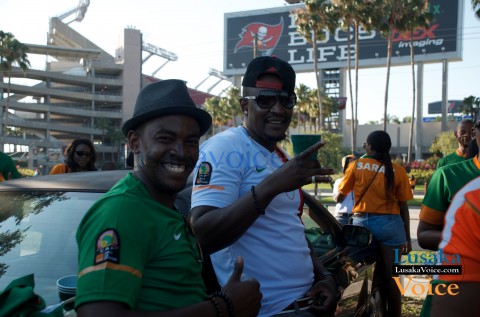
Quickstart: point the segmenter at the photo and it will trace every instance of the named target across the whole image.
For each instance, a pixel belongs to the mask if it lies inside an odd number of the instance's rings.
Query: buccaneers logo
[[[269,25],[264,23],[256,22],[251,23],[242,28],[240,35],[241,40],[236,44],[234,52],[235,53],[240,49],[246,47],[254,48],[254,47],[264,55],[271,55],[278,43],[283,30],[283,16],[279,23],[275,25]]]

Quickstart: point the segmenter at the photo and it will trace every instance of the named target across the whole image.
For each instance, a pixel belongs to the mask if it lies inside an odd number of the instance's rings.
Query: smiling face
[[[160,196],[165,196],[166,200],[165,204],[168,205],[180,190],[182,190],[190,173],[192,172],[199,155],[199,150],[200,128],[198,122],[192,117],[180,115],[167,115],[150,120],[140,126],[134,131],[130,131],[128,135],[129,143],[134,153],[138,154],[139,160],[137,168],[140,175],[140,179],[151,193],[156,194],[157,198]]]
[[[287,130],[292,119],[293,109],[288,109],[281,105],[278,101],[269,109],[263,109],[258,106],[256,100],[250,100],[242,99],[241,103],[242,111],[246,112],[245,117],[244,124],[251,137],[268,149],[272,151],[274,150],[277,142],[285,139]],[[267,90],[264,88],[243,87],[243,96],[257,96],[260,91]],[[259,80],[272,83],[279,83],[281,88],[281,81],[276,75],[263,75]],[[267,89],[277,91],[279,90]]]
[[[77,145],[74,151],[73,158],[74,160],[78,165],[81,169],[85,168],[91,159],[91,158],[93,154],[90,147],[86,144],[82,143],[78,145]]]
[[[460,122],[457,127],[456,131],[454,133],[455,137],[457,138],[458,142],[462,147],[466,147],[470,141],[472,137],[472,131],[473,123],[471,122]]]

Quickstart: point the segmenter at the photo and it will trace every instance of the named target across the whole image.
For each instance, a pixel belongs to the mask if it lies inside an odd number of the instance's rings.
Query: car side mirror
[[[361,226],[351,225],[344,225],[342,228],[342,233],[344,244],[348,246],[353,246],[362,247],[370,245],[372,239],[372,235],[369,229]]]

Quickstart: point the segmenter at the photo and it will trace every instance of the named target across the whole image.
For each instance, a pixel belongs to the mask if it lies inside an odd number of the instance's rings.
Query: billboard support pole
[[[448,115],[448,98],[447,94],[448,86],[448,61],[449,60],[446,59],[442,60],[442,115],[441,130],[442,132],[447,131],[448,127],[447,125]]]
[[[417,95],[416,118],[415,117],[416,122],[415,145],[415,160],[419,160],[423,158],[422,151],[422,135],[423,101],[423,74],[424,66],[423,62],[418,62],[417,65],[417,90],[416,88]]]

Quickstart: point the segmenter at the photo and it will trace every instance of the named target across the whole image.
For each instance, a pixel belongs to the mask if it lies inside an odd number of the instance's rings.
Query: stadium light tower
[[[149,53],[149,55],[142,60],[142,64],[146,62],[148,59],[154,55],[159,56],[166,59],[166,61],[158,68],[152,73],[152,77],[153,76],[164,66],[170,61],[174,61],[178,60],[178,56],[174,53],[149,43],[142,43],[142,50]]]
[[[227,81],[231,83],[232,83],[232,79],[226,76],[220,71],[213,68],[210,68],[208,74],[208,76],[198,84],[195,88],[196,89],[198,89],[200,85],[204,83],[207,79],[211,77],[211,76],[219,78],[219,80],[207,90],[207,94],[208,93],[223,80]]]
[[[82,21],[85,16],[87,10],[90,3],[90,0],[79,0],[78,4],[75,8],[68,11],[58,16],[58,20],[59,19],[67,25],[75,21],[80,22]],[[68,22],[63,21],[68,17],[75,13],[76,14],[75,18]]]

